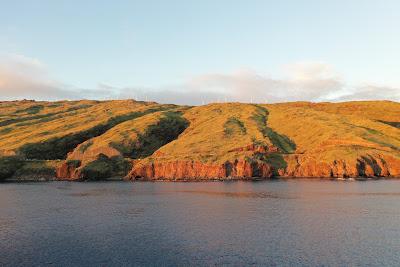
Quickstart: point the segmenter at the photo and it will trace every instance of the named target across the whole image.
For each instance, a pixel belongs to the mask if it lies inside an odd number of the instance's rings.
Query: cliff
[[[70,101],[48,102],[24,101],[0,102],[0,163],[4,165],[1,179],[12,177],[29,177],[30,172],[41,179],[56,177],[63,180],[98,180],[118,176],[130,180],[266,179],[273,177],[312,177],[335,178],[360,177],[400,177],[400,103],[387,101],[370,101],[335,103],[319,103],[301,102],[270,104],[218,103],[195,107],[168,105],[130,100],[112,101]]]

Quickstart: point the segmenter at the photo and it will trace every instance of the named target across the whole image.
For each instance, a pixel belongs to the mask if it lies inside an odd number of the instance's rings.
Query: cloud
[[[229,74],[208,74],[195,77],[184,85],[188,90],[196,92],[217,92],[223,95],[232,101],[249,102],[266,102],[271,103],[293,101],[332,101],[369,100],[387,100],[400,101],[400,88],[367,84],[360,86],[353,86],[346,83],[332,66],[328,64],[319,62],[300,62],[292,64],[284,65],[283,70],[286,75],[282,78],[272,78],[268,75],[264,74],[260,74],[254,71],[244,70]]]
[[[188,82],[188,87],[192,90],[199,91],[203,90],[208,91],[216,91],[221,92],[233,99],[237,101],[244,101],[248,102],[252,99],[259,102],[307,101],[311,100],[316,101],[324,100],[324,97],[333,93],[341,90],[344,86],[341,80],[332,74],[326,72],[330,67],[319,63],[313,65],[308,63],[304,65],[298,64],[295,66],[286,66],[290,71],[289,77],[278,79],[271,78],[266,75],[259,74],[253,71],[241,71],[230,74],[210,74],[198,76]]]
[[[250,70],[242,70],[231,73],[213,73],[196,76],[189,80],[183,82],[179,85],[171,85],[158,88],[146,88],[128,87],[120,88],[105,84],[99,84],[96,88],[88,89],[77,88],[52,79],[47,67],[39,60],[19,55],[7,54],[0,56],[0,100],[22,99],[22,98],[42,100],[77,99],[119,99],[132,98],[140,100],[156,101],[162,103],[170,103],[194,105],[215,102],[232,101],[262,103],[270,103],[292,101],[339,101],[384,99],[400,101],[400,89],[395,87],[372,85],[352,86],[345,83],[331,65],[319,62],[300,62],[283,66],[284,77],[274,79],[267,74],[263,74]]]
[[[22,98],[39,99],[59,99],[72,97],[71,92],[63,88],[62,84],[51,79],[44,64],[38,60],[33,58],[29,58],[21,55],[10,54],[0,55],[0,95],[2,100],[18,99]]]
[[[373,100],[378,99],[385,100],[400,101],[400,88],[390,87],[386,86],[368,85],[357,87],[353,89],[350,89],[348,93],[341,96],[336,99],[338,101],[363,100]]]

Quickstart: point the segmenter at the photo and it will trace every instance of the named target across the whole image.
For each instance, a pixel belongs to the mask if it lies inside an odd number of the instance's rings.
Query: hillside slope
[[[52,174],[60,179],[82,180],[87,179],[103,179],[115,176],[124,176],[128,179],[156,180],[239,179],[267,178],[275,176],[292,177],[400,177],[400,103],[385,101],[375,101],[332,103],[318,103],[300,102],[273,104],[258,104],[222,103],[193,107],[168,105],[130,100],[113,101],[71,101],[49,102],[22,101],[0,102],[0,166],[4,166],[0,178],[13,175],[29,176],[29,170],[33,169],[40,175],[40,165],[49,176],[52,172],[50,166],[56,166]]]

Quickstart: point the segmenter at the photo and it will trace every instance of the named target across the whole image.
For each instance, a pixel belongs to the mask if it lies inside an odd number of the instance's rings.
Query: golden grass
[[[142,112],[152,108],[162,107],[155,103],[150,103],[138,102],[130,100],[116,100],[114,101],[84,101],[62,102],[2,102],[0,106],[0,111],[2,115],[2,122],[9,121],[13,119],[18,121],[0,127],[0,149],[3,151],[15,150],[27,143],[35,143],[47,140],[54,137],[59,137],[75,133],[89,129],[95,126],[106,122],[111,118],[135,112]],[[30,107],[39,105],[44,107],[37,114],[28,114],[25,112],[15,113],[18,111],[23,111]],[[26,118],[28,119],[23,121],[20,120]],[[43,115],[48,117],[38,117]]]
[[[118,156],[123,156],[124,152],[132,150],[134,147],[140,134],[143,134],[150,125],[157,123],[162,115],[162,112],[156,112],[138,118],[121,123],[106,132],[100,136],[92,138],[79,145],[68,157],[69,160],[80,160],[84,162],[93,160],[97,158],[99,154],[103,154],[109,157]]]
[[[378,153],[400,158],[400,129],[383,122],[400,122],[400,103],[386,101],[371,101],[336,103],[317,103],[301,102],[261,105],[231,103],[206,105],[191,108],[140,102],[129,100],[103,101],[84,101],[36,102],[23,101],[13,102],[0,102],[0,150],[3,154],[18,150],[23,144],[42,142],[54,137],[60,137],[86,130],[103,123],[114,117],[159,108],[181,110],[184,118],[191,124],[177,139],[163,146],[145,160],[165,161],[188,160],[219,163],[251,156],[253,152],[239,149],[252,144],[261,144],[265,146],[277,146],[277,140],[272,140],[277,136],[295,143],[295,150],[288,152],[328,161],[338,158],[356,158],[363,155]],[[130,151],[137,140],[138,134],[143,134],[149,126],[157,123],[162,113],[156,112],[120,123],[99,136],[90,139],[80,144],[68,158],[70,159],[91,160],[100,153],[110,156],[123,154],[125,149]],[[260,118],[265,119],[266,123],[260,128]],[[284,153],[285,158],[292,157]]]
[[[307,103],[291,103],[272,105],[264,105],[270,112],[268,123],[271,128],[282,134],[287,136],[295,142],[297,147],[296,153],[315,154],[323,155],[328,159],[338,158],[376,152],[388,152],[399,156],[400,144],[400,131],[399,129],[381,122],[379,120],[400,121],[400,106],[398,103],[383,101],[376,101],[374,102],[352,102],[332,104],[330,103],[321,103],[317,104]]]
[[[222,162],[229,160],[246,156],[249,153],[234,151],[235,150],[250,145],[256,140],[260,141],[266,144],[271,145],[270,139],[264,137],[258,128],[256,121],[251,118],[258,113],[257,107],[250,104],[227,103],[225,104],[212,104],[204,106],[195,107],[185,112],[184,117],[190,122],[190,126],[175,140],[158,150],[157,160],[198,160],[204,162]],[[231,119],[229,118],[234,118],[242,123],[246,132],[244,135],[242,131],[235,131],[228,136],[225,132],[224,124]]]
[[[349,158],[354,159],[363,155],[380,153],[400,157],[400,129],[388,125],[379,121],[400,121],[400,104],[386,101],[376,101],[374,102],[322,103],[318,104],[301,102],[266,105],[260,105],[268,110],[266,126],[271,128],[273,132],[288,138],[295,144],[296,148],[293,154],[304,154],[326,161],[332,161],[339,158]],[[228,104],[214,104],[192,108],[183,115],[191,122],[189,128],[181,134],[178,139],[164,146],[149,160],[160,161],[187,160],[199,160],[203,162],[210,162],[221,163],[227,160],[242,158],[249,156],[250,152],[236,150],[251,144],[255,141],[270,145],[274,142],[262,134],[252,118],[258,111],[255,105],[231,103]],[[241,121],[246,129],[246,134],[237,133],[229,137],[224,134],[224,123],[232,117],[236,118]]]

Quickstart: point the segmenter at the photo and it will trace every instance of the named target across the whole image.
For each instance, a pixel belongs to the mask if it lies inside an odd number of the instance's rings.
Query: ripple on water
[[[274,181],[251,183],[128,183],[124,182],[96,183],[3,184],[0,188],[0,252],[0,266],[38,266],[49,265],[64,266],[123,265],[156,266],[225,265],[248,266],[396,266],[400,261],[400,200],[400,181],[342,183],[321,181]]]

